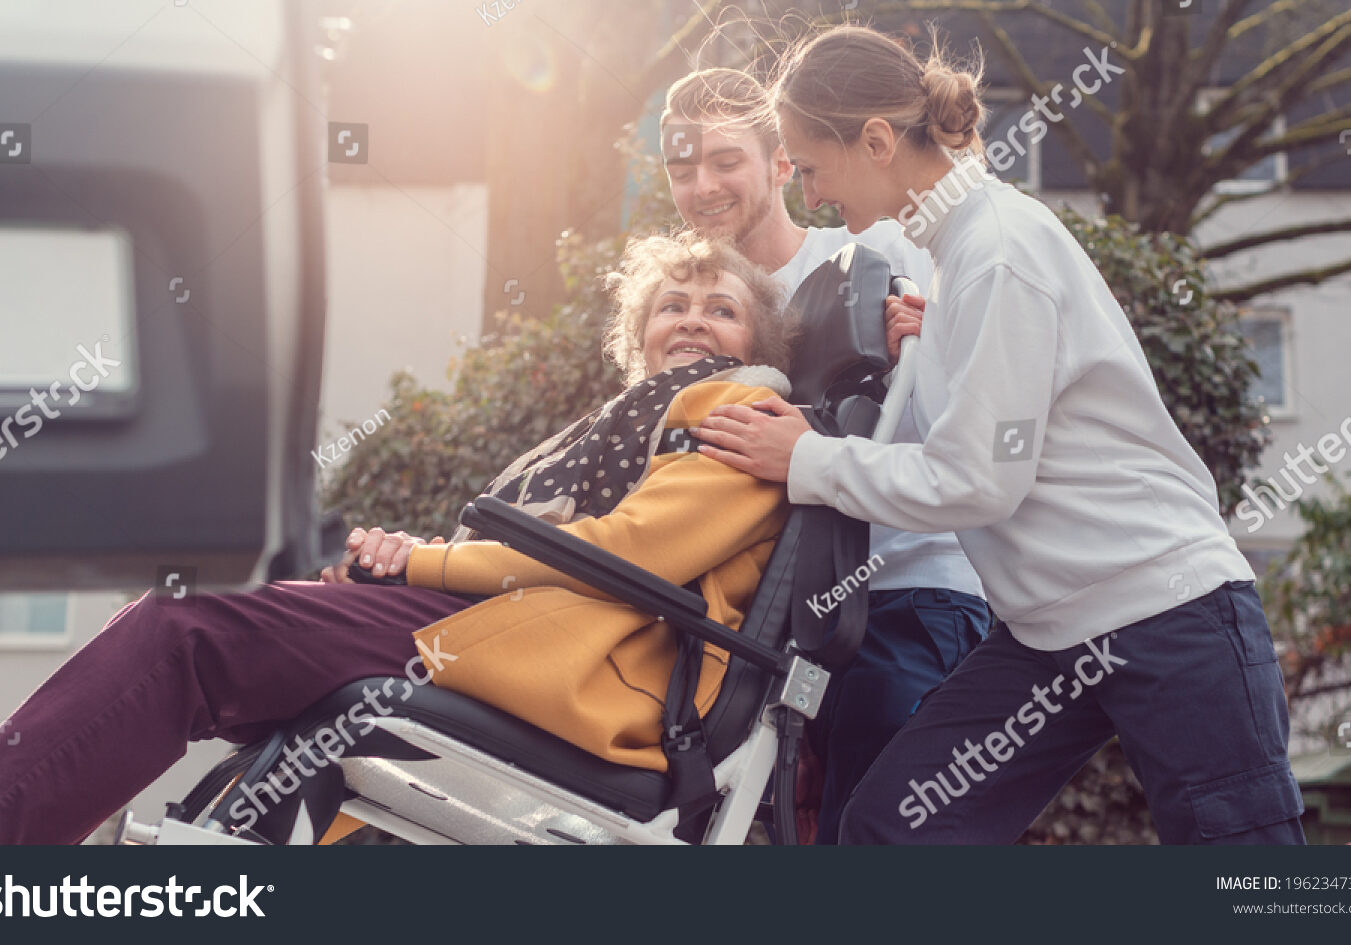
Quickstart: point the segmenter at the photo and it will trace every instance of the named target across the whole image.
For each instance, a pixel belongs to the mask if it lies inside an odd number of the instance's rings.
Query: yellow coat
[[[676,652],[671,629],[634,609],[498,543],[477,540],[453,545],[419,546],[412,551],[407,573],[410,584],[444,591],[496,596],[415,633],[423,659],[436,685],[458,691],[510,713],[609,760],[626,765],[664,771],[667,763],[660,749],[660,714]],[[787,515],[786,491],[782,484],[764,482],[699,454],[677,453],[656,456],[646,479],[608,515],[572,522],[559,527],[681,586],[696,578],[712,619],[738,629]],[[676,396],[668,415],[667,428],[695,426],[716,405],[766,400],[774,391],[721,381],[709,381],[688,387]],[[725,672],[727,653],[707,644],[695,700],[701,715],[713,704]]]

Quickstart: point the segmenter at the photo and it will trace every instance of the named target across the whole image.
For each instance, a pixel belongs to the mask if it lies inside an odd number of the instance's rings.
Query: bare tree
[[[1011,18],[1035,18],[1046,26],[1036,43],[1056,42],[1051,36],[1110,50],[1113,63],[1126,71],[1116,80],[1122,87],[1116,110],[1093,96],[1050,127],[1110,213],[1118,213],[1149,231],[1185,234],[1222,207],[1261,195],[1257,193],[1216,195],[1215,185],[1282,151],[1291,159],[1286,185],[1333,161],[1347,159],[1341,140],[1351,125],[1351,9],[1333,0],[1278,0],[1254,12],[1257,0],[1224,0],[1211,16],[1165,15],[1165,9],[1180,6],[1173,0],[905,0],[861,5],[876,18],[890,13],[943,14],[976,21],[986,48],[1006,65],[1010,75],[1029,96],[1049,96],[1054,82],[1036,74],[1037,49],[1010,34]],[[1213,260],[1244,249],[1310,236],[1351,230],[1351,218],[1276,229],[1209,247],[1205,255]],[[1288,286],[1317,283],[1351,270],[1351,258],[1332,265],[1303,269],[1215,294],[1236,302]],[[1245,75],[1227,87],[1204,113],[1197,107],[1201,92],[1213,84],[1222,56],[1239,55],[1254,63]],[[1084,131],[1086,121],[1099,121],[1109,130],[1108,153],[1096,152]],[[1316,113],[1280,129],[1281,116],[1312,105]]]

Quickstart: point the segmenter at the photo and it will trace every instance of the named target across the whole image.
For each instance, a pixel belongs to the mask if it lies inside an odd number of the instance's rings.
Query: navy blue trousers
[[[816,844],[836,844],[840,817],[853,790],[886,745],[912,715],[922,697],[941,682],[987,636],[993,616],[982,598],[951,590],[924,588],[870,592],[868,629],[854,661],[832,680],[812,731],[813,746],[823,761],[823,785]]]
[[[1044,653],[1019,644],[1002,622],[922,704],[912,719],[888,744],[857,788],[844,813],[840,842],[857,844],[1012,843],[1083,764],[1115,733],[1144,789],[1162,843],[1300,844],[1304,840],[1298,817],[1304,808],[1288,762],[1288,712],[1271,635],[1252,581],[1228,583],[1212,593],[1062,651]]]

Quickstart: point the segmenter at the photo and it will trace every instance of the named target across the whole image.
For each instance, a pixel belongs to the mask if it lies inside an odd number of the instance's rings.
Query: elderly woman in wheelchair
[[[148,594],[116,615],[95,639],[50,678],[8,721],[23,741],[0,752],[0,843],[77,842],[182,755],[188,739],[256,740],[342,685],[364,677],[404,675],[421,653],[436,684],[468,694],[615,763],[659,771],[667,766],[660,747],[662,702],[677,650],[670,627],[500,543],[478,539],[431,544],[376,529],[354,531],[345,560],[319,583],[279,583],[244,594],[204,595],[177,602]],[[785,491],[691,452],[664,452],[661,447],[720,404],[755,402],[774,390],[786,395],[787,330],[778,286],[728,245],[680,235],[633,242],[610,280],[620,302],[607,345],[633,383],[626,392],[512,463],[487,491],[679,586],[695,582],[712,618],[735,630],[786,517]],[[706,647],[694,699],[705,710],[717,692],[727,654]],[[366,563],[369,577],[403,587],[352,583],[347,567]]]
[[[315,582],[282,582],[246,592],[175,599],[149,594],[128,606],[24,703],[7,723],[23,740],[0,751],[0,843],[78,842],[183,755],[187,741],[222,737],[246,746],[217,766],[157,828],[124,819],[119,838],[132,842],[310,842],[360,820],[424,842],[742,842],[777,761],[776,798],[789,797],[803,719],[813,716],[833,665],[852,654],[864,627],[857,592],[824,620],[802,600],[839,594],[867,553],[867,526],[823,508],[789,510],[784,490],[700,455],[689,432],[716,406],[790,395],[785,370],[793,330],[776,283],[729,245],[687,234],[634,241],[609,281],[618,301],[606,346],[632,383],[625,392],[517,459],[469,509],[451,543],[357,528],[341,562]],[[892,281],[884,259],[850,246],[804,284],[793,302],[818,314],[804,326],[791,396],[815,407],[826,432],[869,434],[896,419],[877,419],[889,362],[881,311]],[[782,839],[792,840],[791,801],[773,813]]]

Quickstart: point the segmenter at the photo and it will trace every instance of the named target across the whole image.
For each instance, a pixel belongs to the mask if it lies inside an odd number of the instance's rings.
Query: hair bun
[[[976,80],[970,73],[953,70],[938,60],[932,59],[926,64],[921,80],[921,85],[925,92],[929,135],[939,145],[952,150],[964,150],[970,146],[976,135],[976,130],[982,116],[982,110],[977,93]]]

